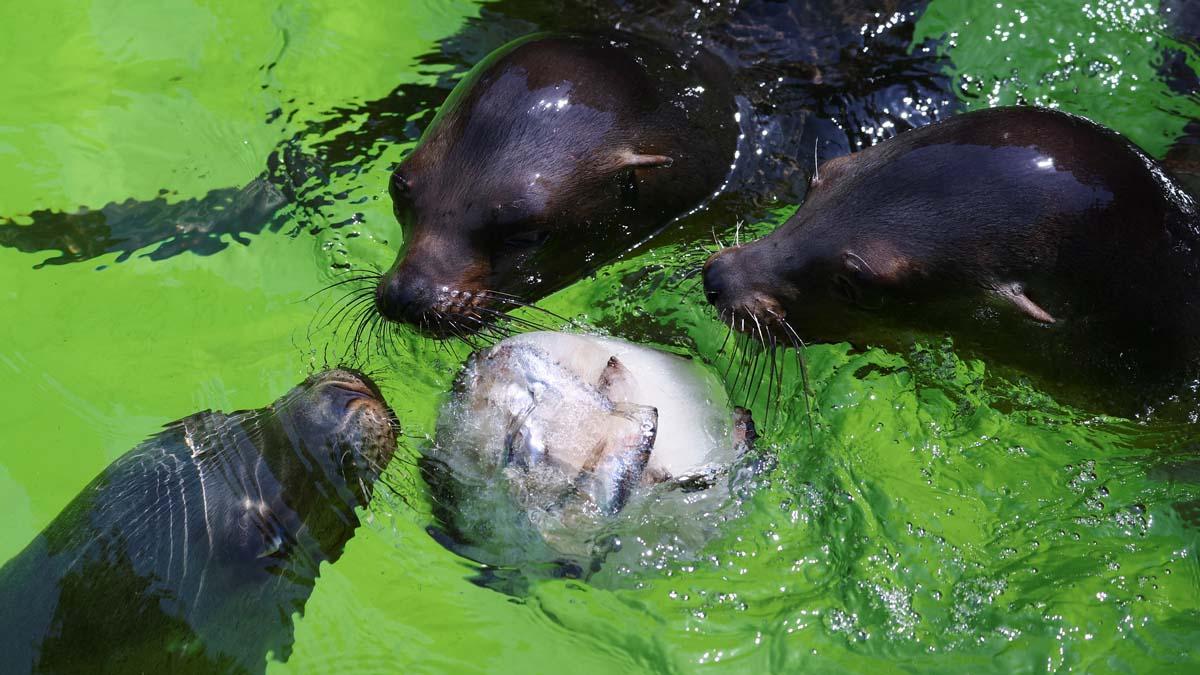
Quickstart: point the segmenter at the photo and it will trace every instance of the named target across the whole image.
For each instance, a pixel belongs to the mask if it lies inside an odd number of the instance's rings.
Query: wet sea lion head
[[[534,35],[509,43],[475,67],[454,90],[411,154],[398,166],[389,184],[395,212],[404,232],[404,247],[376,288],[375,305],[384,318],[417,326],[437,337],[473,332],[521,300],[536,300],[620,254],[712,194],[730,168],[737,136],[733,99],[722,67],[708,54],[685,56],[659,45],[623,36]]]
[[[365,375],[349,369],[335,369],[313,375],[269,407],[264,426],[268,442],[262,444],[265,453],[277,451],[294,455],[300,453],[319,464],[323,474],[340,477],[351,491],[359,506],[369,501],[375,481],[395,452],[397,424],[393,414],[384,401],[376,384]],[[313,467],[300,466],[295,461],[276,462],[281,467],[295,466],[298,471],[311,472]]]
[[[771,331],[782,340],[843,341],[896,347],[901,334],[948,334],[977,351],[1037,369],[1058,367],[1066,354],[1094,353],[1098,371],[1127,355],[1152,334],[1174,334],[1172,304],[1186,304],[1189,291],[1182,282],[1196,262],[1171,246],[1186,233],[1192,208],[1151,159],[1118,134],[1080,117],[1045,109],[1014,107],[973,112],[903,134],[866,150],[827,161],[818,169],[805,202],[783,225],[759,240],[719,251],[705,263],[704,284],[707,299],[734,329],[751,333]]]

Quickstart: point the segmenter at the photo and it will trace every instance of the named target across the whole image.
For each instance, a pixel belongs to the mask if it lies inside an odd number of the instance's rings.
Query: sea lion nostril
[[[377,384],[366,375],[356,370],[349,368],[338,368],[321,374],[313,381],[314,385],[321,386],[338,387],[370,398],[383,399]]]
[[[348,413],[360,406],[378,400],[374,392],[360,382],[340,380],[325,383],[319,394],[327,400],[331,408],[339,417]]]
[[[419,323],[423,317],[430,309],[436,296],[429,283],[413,275],[393,272],[380,280],[375,293],[375,308],[382,316],[391,321],[401,323]]]
[[[376,398],[375,392],[364,383],[360,381],[350,380],[338,380],[329,383],[329,387],[345,392],[344,395],[354,398],[364,397],[369,398]]]

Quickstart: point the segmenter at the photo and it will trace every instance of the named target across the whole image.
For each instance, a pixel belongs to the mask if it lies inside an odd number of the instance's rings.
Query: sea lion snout
[[[759,268],[746,258],[746,251],[740,247],[725,248],[712,255],[704,265],[703,278],[706,299],[717,309],[721,318],[740,329],[745,329],[745,323],[756,321],[768,326],[784,318],[785,311],[777,298],[761,289],[767,286],[760,283],[750,273]]]
[[[293,430],[292,434],[305,439],[304,446],[321,462],[327,462],[338,471],[364,478],[362,485],[351,480],[350,485],[360,503],[366,503],[372,491],[371,483],[389,462],[396,449],[396,437],[399,426],[393,413],[386,403],[377,385],[367,375],[351,369],[341,368],[314,375],[303,386],[299,398],[284,406],[288,410],[282,411]]]
[[[479,281],[486,273],[486,266],[463,251],[449,251],[455,244],[442,240],[432,241],[427,238],[416,242],[379,281],[376,287],[374,301],[377,311],[388,320],[413,326],[435,337],[444,337],[445,333],[460,332],[478,323],[477,317],[487,298]],[[467,316],[467,321],[455,321],[456,316]]]
[[[375,305],[378,312],[387,319],[391,321],[412,324],[419,324],[422,318],[434,304],[436,295],[432,282],[427,278],[413,274],[405,274],[398,270],[389,273],[377,284],[375,291]]]
[[[734,260],[737,248],[727,248],[714,253],[705,263],[703,269],[703,282],[706,299],[712,304],[720,308],[729,307],[731,299],[739,295],[743,291],[744,279]]]
[[[331,428],[340,428],[351,414],[364,411],[371,413],[371,417],[381,421],[390,416],[389,411],[377,385],[366,375],[350,369],[336,369],[319,374],[309,382],[308,406],[313,417],[325,419],[325,423]],[[370,427],[375,423],[367,422]]]

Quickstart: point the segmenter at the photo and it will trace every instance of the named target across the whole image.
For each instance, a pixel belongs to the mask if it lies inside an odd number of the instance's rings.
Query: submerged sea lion
[[[805,203],[784,225],[760,240],[717,252],[704,265],[704,288],[709,300],[737,329],[754,330],[757,325],[806,340],[896,345],[911,335],[949,333],[959,346],[1046,377],[1049,384],[1087,382],[1085,390],[1130,391],[1195,375],[1200,336],[1200,234],[1195,203],[1151,158],[1123,137],[1080,117],[1045,109],[1017,107],[978,111],[906,133],[872,148],[822,164]]]
[[[404,248],[376,288],[376,308],[386,318],[419,326],[438,336],[470,332],[482,326],[511,297],[541,297],[628,249],[717,192],[733,161],[738,133],[729,72],[719,60],[703,51],[679,52],[653,42],[615,33],[607,36],[533,35],[512,42],[477,65],[455,89],[413,151],[394,173],[390,185],[397,218],[405,229]]]
[[[126,673],[265,672],[268,652],[285,661],[291,650],[293,614],[302,613],[322,562],[336,560],[359,523],[354,510],[370,500],[373,483],[394,452],[396,441],[393,417],[370,380],[352,371],[336,370],[315,375],[266,408],[232,413],[202,412],[180,420],[116,460],[91,483],[20,554],[0,568],[0,670],[6,673],[51,672]]]
[[[467,554],[484,562],[509,563],[550,548],[549,555],[588,555],[597,533],[618,514],[654,491],[698,491],[714,485],[745,452],[754,435],[753,421],[743,408],[732,411],[719,381],[703,367],[683,358],[616,339],[561,333],[530,333],[510,338],[472,356],[459,376],[453,394],[440,416],[435,444],[428,454],[427,473],[444,506],[442,518],[467,548]]]

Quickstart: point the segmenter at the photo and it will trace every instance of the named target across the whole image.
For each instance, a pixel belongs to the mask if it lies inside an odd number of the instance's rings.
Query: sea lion
[[[226,414],[208,411],[185,417],[117,459],[83,490],[20,554],[0,568],[0,669],[7,673],[48,672],[260,673],[266,670],[268,652],[285,661],[291,650],[293,614],[302,612],[323,561],[335,561],[359,523],[354,509],[369,502],[375,480],[393,454],[396,444],[394,417],[368,378],[345,369],[316,374],[266,408]]]
[[[741,331],[774,330],[781,338],[899,346],[911,335],[950,334],[958,347],[1041,376],[1047,384],[1087,382],[1078,396],[1102,388],[1119,392],[1193,376],[1200,342],[1200,234],[1195,203],[1149,156],[1123,137],[1084,118],[1047,109],[1014,106],[974,112],[906,133],[872,148],[822,164],[806,201],[780,228],[759,240],[716,252],[704,265],[704,292],[723,318]]]
[[[374,303],[384,318],[417,326],[438,337],[477,330],[513,297],[541,297],[623,252],[716,192],[733,163],[738,133],[729,73],[721,62],[703,50],[685,52],[623,34],[588,36],[539,34],[515,40],[479,63],[454,90],[413,151],[394,172],[390,185],[396,215],[405,230],[404,245],[393,266],[378,282]]]
[[[719,381],[699,364],[671,354],[607,337],[541,332],[518,335],[472,355],[457,378],[452,395],[440,415],[435,443],[427,454],[426,473],[442,507],[441,519],[465,547],[466,554],[484,563],[507,564],[543,554],[587,557],[592,551],[595,535],[616,516],[653,493],[701,491],[719,483],[754,441],[754,424],[748,410],[731,408]]]

